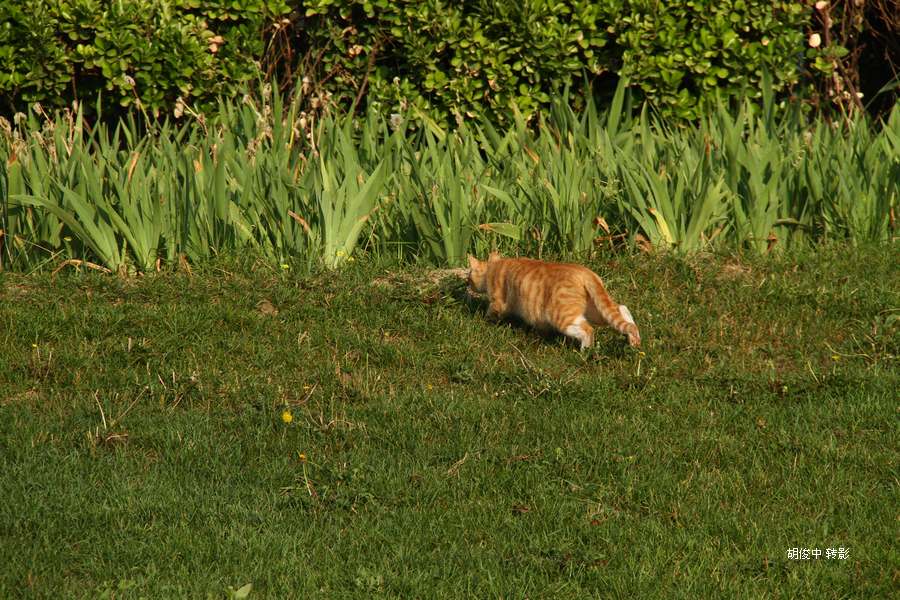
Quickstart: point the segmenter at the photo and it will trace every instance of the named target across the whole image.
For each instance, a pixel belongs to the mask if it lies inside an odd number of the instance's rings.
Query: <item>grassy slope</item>
[[[619,256],[594,263],[616,298],[630,306],[646,340],[643,358],[610,331],[600,332],[595,350],[582,356],[570,345],[509,324],[493,325],[452,279],[432,284],[425,271],[358,264],[339,274],[304,278],[247,267],[125,281],[100,276],[0,277],[0,596],[93,597],[104,590],[118,597],[224,597],[228,586],[254,583],[253,597],[480,596],[579,598],[587,596],[658,597],[771,596],[874,597],[887,594],[897,576],[897,366],[900,269],[891,249],[851,250],[844,247],[803,258],[750,263],[718,256],[686,259]],[[786,550],[793,547],[850,547],[849,560],[788,561]],[[286,403],[295,417],[287,426],[280,418]]]

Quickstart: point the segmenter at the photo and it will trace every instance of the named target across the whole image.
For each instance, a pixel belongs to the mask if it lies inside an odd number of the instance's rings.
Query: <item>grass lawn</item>
[[[362,258],[338,273],[303,277],[264,265],[219,262],[193,272],[127,279],[92,274],[0,275],[0,597],[227,598],[231,589],[252,583],[250,598],[324,597],[481,597],[536,598],[887,597],[900,579],[898,543],[898,356],[900,352],[900,265],[894,248],[834,248],[782,258],[610,256],[592,264],[642,328],[643,355],[610,330],[599,330],[595,347],[584,354],[562,338],[542,337],[513,323],[491,323],[459,279]],[[791,547],[822,551],[819,559],[790,560]],[[825,558],[831,548],[849,550],[847,557]]]

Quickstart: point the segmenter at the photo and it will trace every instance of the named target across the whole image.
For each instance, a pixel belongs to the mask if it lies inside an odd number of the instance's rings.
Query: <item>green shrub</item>
[[[140,100],[141,108],[156,113],[173,107],[178,96],[208,102],[259,76],[259,70],[254,61],[263,54],[265,41],[262,34],[268,23],[290,11],[283,0],[254,0],[238,3],[221,0],[137,0],[119,1],[97,0],[35,0],[31,2],[0,2],[0,97],[6,110],[20,110],[25,103],[38,102],[53,106],[65,106],[76,98],[92,103],[98,91],[102,92],[106,105],[113,103],[126,108]]]
[[[608,48],[603,5],[585,0],[554,2],[545,0],[460,2],[454,1],[439,3],[410,0],[312,0],[305,3],[307,16],[320,16],[310,31],[312,47],[331,49],[324,56],[324,72],[337,74],[328,82],[334,94],[350,98],[368,85],[369,100],[400,110],[410,103],[416,108],[439,116],[452,115],[459,121],[484,114],[507,115],[515,108],[527,115],[548,104],[551,96],[586,72],[597,75],[609,70],[614,58]]]
[[[744,96],[761,97],[764,70],[772,74],[774,90],[780,91],[798,82],[804,47],[804,27],[809,21],[810,11],[805,2],[785,1],[726,0],[722,1],[698,0],[663,2],[636,0],[615,3],[621,6],[613,26],[616,44],[621,50],[622,65],[619,73],[634,82],[647,97],[666,112],[689,118],[700,117],[714,105],[716,96],[727,98]]]
[[[811,14],[806,2],[758,0],[660,2],[643,0],[524,0],[424,2],[413,0],[312,0],[304,3],[306,16],[320,16],[321,20],[306,25],[311,48],[328,48],[323,57],[323,70],[332,93],[349,101],[366,90],[370,101],[383,103],[400,112],[408,104],[437,116],[454,115],[458,121],[487,113],[502,118],[517,110],[527,115],[549,106],[550,98],[569,86],[581,90],[584,75],[592,79],[608,73],[624,76],[665,113],[695,118],[715,102],[715,97],[759,96],[763,71],[771,72],[777,92],[797,83],[804,52],[804,28]]]
[[[610,94],[618,79],[628,80],[636,94],[667,116],[696,120],[721,100],[760,96],[764,72],[770,74],[774,91],[808,99],[813,106],[861,107],[859,89],[867,99],[889,82],[884,77],[896,54],[897,21],[885,0],[858,6],[850,0],[827,3],[808,0],[596,0],[249,0],[36,0],[0,3],[0,112],[9,114],[33,102],[60,107],[78,98],[92,104],[98,91],[104,95],[104,106],[138,107],[156,115],[176,109],[178,96],[203,109],[212,108],[214,97],[242,95],[260,77],[277,77],[282,91],[301,79],[314,109],[331,100],[346,109],[371,105],[382,114],[396,113],[456,124],[485,117],[505,125],[519,112],[527,118],[546,111],[565,90],[577,111],[585,105],[584,93]],[[865,82],[859,72],[864,48],[883,48],[880,74]]]

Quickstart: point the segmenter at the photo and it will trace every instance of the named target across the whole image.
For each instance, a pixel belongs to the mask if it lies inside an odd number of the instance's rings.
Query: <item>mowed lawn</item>
[[[563,338],[542,336],[513,323],[491,323],[454,274],[360,258],[340,272],[305,276],[262,263],[222,261],[186,272],[123,279],[65,271],[56,276],[0,274],[0,598],[220,598],[251,582],[250,598],[521,598],[888,597],[900,577],[898,490],[898,356],[900,352],[900,266],[894,246],[875,248],[825,247],[814,253],[778,257],[609,255],[591,262],[617,300],[631,307],[645,343],[640,354],[610,329],[598,331],[596,346],[583,354]],[[809,560],[789,559],[791,548],[810,550]]]

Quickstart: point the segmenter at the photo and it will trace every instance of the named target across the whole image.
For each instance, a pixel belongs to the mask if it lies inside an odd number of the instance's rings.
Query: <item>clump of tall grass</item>
[[[221,253],[253,252],[273,260],[336,268],[356,251],[390,252],[438,264],[459,264],[470,251],[482,255],[487,249],[586,256],[603,244],[626,241],[683,253],[722,246],[758,252],[824,241],[887,242],[896,236],[894,213],[900,193],[900,109],[877,127],[862,118],[837,125],[786,111],[776,119],[768,96],[761,108],[747,103],[734,113],[721,108],[695,127],[673,126],[652,117],[645,108],[635,117],[627,93],[621,87],[605,114],[592,105],[577,115],[563,99],[533,127],[520,119],[502,131],[487,123],[469,123],[452,132],[407,115],[389,120],[373,112],[362,118],[327,113],[314,119],[275,94],[262,94],[262,102],[223,103],[215,121],[198,118],[178,124],[164,123],[145,131],[131,118],[112,126],[86,123],[80,109],[50,116],[38,111],[0,124],[0,253],[6,268],[31,269],[73,261],[121,273],[150,271],[181,260],[200,261]]]

